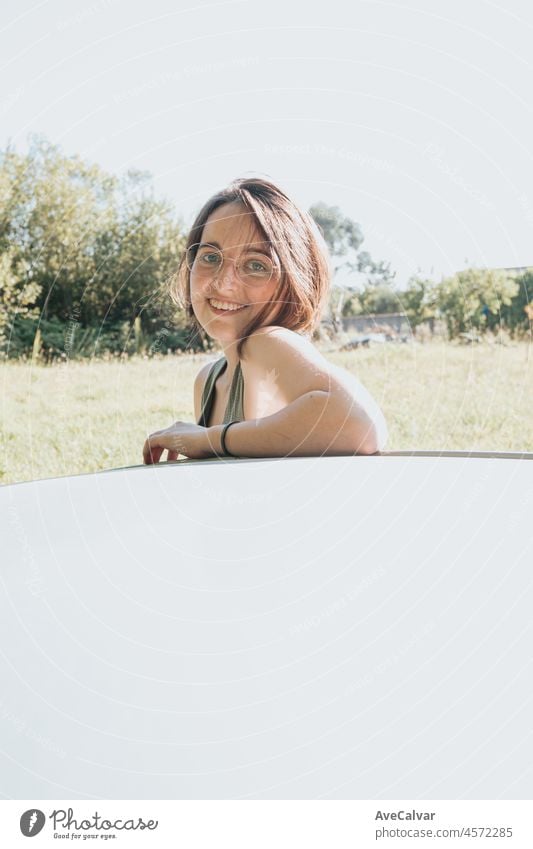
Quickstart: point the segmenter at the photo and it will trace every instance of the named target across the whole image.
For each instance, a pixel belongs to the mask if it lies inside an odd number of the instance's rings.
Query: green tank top
[[[240,360],[235,370],[233,377],[228,400],[223,420],[224,424],[231,421],[244,421],[243,402],[243,397],[244,385],[240,362]],[[227,359],[223,357],[214,363],[209,373],[203,389],[201,404],[201,414],[197,424],[207,428],[214,399],[214,394],[215,382],[220,374],[224,371],[227,366]]]

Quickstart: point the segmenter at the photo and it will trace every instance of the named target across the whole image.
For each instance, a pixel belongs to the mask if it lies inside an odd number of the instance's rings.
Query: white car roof
[[[3,686],[0,741],[4,793],[18,799],[315,798],[526,798],[530,753],[524,744],[530,729],[531,584],[533,487],[529,455],[487,455],[434,452],[392,452],[382,456],[190,461],[25,483],[0,489],[3,555],[0,613],[0,667]]]

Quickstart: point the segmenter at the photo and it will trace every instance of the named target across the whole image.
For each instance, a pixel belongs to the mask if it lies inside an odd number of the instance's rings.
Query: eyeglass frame
[[[219,268],[210,273],[211,279],[215,279],[224,267],[224,263],[228,260],[233,263],[237,277],[245,285],[253,285],[246,281],[242,280],[237,264],[241,259],[235,260],[225,256],[223,250],[212,243],[204,242],[198,242],[189,246],[185,252],[184,259],[185,264],[191,276],[198,252],[201,247],[208,247],[220,255],[222,259],[222,263]],[[250,250],[249,253],[256,253],[261,255],[268,259],[272,264],[272,271],[267,280],[258,281],[258,285],[265,285],[273,279],[276,271],[281,272],[281,267],[277,256],[257,250]],[[189,252],[196,247],[194,258],[190,266],[188,260]]]

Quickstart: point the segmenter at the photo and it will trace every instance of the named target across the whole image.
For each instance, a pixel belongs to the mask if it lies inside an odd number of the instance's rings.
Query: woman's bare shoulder
[[[290,351],[289,350],[298,351],[309,359],[314,360],[319,360],[326,362],[325,358],[308,337],[283,326],[272,325],[261,327],[254,331],[246,341],[250,354],[250,359],[260,351],[264,351],[268,348]]]
[[[219,358],[210,360],[202,366],[196,376],[195,381],[195,387],[199,386],[201,390],[202,389],[213,366],[215,362],[217,362]]]
[[[281,395],[286,398],[287,403],[312,390],[330,390],[332,374],[330,364],[309,339],[287,328],[278,326],[269,326],[256,330],[246,341],[246,355],[243,361],[243,370],[255,380],[268,381],[269,386],[274,380]]]

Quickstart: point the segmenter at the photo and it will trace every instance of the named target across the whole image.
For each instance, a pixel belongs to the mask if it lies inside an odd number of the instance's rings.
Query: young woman
[[[171,285],[171,296],[197,325],[220,344],[225,356],[202,367],[194,383],[195,424],[181,421],[150,435],[143,446],[144,463],[158,462],[166,449],[168,460],[176,460],[179,454],[194,459],[225,456],[246,458],[298,456],[375,454],[383,449],[388,433],[383,413],[366,389],[350,373],[329,363],[315,347],[310,338],[321,317],[329,291],[330,263],[327,246],[311,216],[299,209],[276,185],[262,178],[242,178],[208,200],[199,213],[189,235],[184,256]]]

